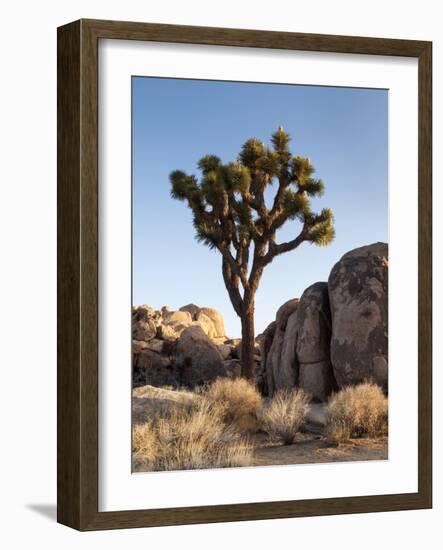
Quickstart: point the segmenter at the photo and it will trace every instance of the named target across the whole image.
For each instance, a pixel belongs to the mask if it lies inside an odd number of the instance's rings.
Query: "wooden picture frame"
[[[432,507],[432,375],[431,371],[432,273],[432,151],[432,112],[431,99],[432,43],[421,41],[322,35],[93,20],[80,20],[58,28],[58,522],[80,530],[90,530],[265,519],[428,508]],[[100,39],[132,40],[342,53],[413,57],[418,59],[419,114],[418,131],[419,288],[418,427],[418,492],[414,493],[288,501],[107,512],[98,512],[98,183],[98,43]]]

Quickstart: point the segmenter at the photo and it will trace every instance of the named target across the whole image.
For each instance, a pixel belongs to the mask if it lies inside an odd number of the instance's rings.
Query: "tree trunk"
[[[255,346],[254,323],[254,304],[245,307],[242,316],[242,333],[241,356],[241,372],[242,376],[250,380],[253,380],[254,374],[254,358]]]

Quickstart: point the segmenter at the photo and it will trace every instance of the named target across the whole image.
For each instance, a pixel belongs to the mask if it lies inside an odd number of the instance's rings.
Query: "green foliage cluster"
[[[262,141],[252,138],[245,142],[236,161],[225,164],[216,155],[206,155],[197,163],[202,175],[200,181],[194,176],[179,170],[170,173],[171,197],[187,202],[193,214],[193,220],[197,239],[211,248],[227,251],[234,249],[237,253],[234,262],[254,240],[259,255],[265,264],[281,253],[294,248],[304,240],[320,246],[328,245],[334,239],[333,215],[331,209],[323,209],[318,215],[311,210],[310,199],[322,195],[324,191],[324,185],[321,179],[313,178],[314,168],[309,158],[292,155],[289,148],[290,135],[280,127],[271,137],[271,146],[267,147]],[[292,241],[279,245],[275,242],[276,232],[287,220],[298,220],[303,225],[300,234]],[[264,194],[268,186],[276,184],[277,189],[272,207],[266,206]]]

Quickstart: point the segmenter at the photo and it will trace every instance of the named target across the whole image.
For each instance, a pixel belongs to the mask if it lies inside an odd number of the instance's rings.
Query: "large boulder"
[[[388,244],[381,242],[377,242],[372,244],[356,248],[349,251],[342,256],[341,261],[350,257],[364,257],[373,256],[373,255],[388,259]]]
[[[205,333],[201,327],[197,325],[192,325],[184,330],[179,338],[173,360],[174,364],[179,368],[181,385],[192,387],[215,380],[217,378],[226,374],[223,359],[216,346]]]
[[[256,339],[259,343],[260,348],[261,360],[260,370],[262,377],[262,385],[261,390],[265,395],[269,395],[268,382],[268,378],[266,370],[266,365],[267,359],[273,340],[275,334],[276,326],[276,322],[272,321],[260,335]]]
[[[134,424],[143,423],[150,420],[156,416],[170,410],[175,407],[184,408],[191,406],[202,398],[194,392],[182,390],[178,391],[155,387],[150,385],[144,385],[132,389],[132,420]]]
[[[308,393],[316,400],[325,401],[333,390],[337,388],[330,359],[331,317],[329,304],[328,287],[327,282],[318,282],[307,288],[302,295],[296,312],[294,322],[296,329],[296,356],[298,367],[298,386]],[[288,322],[288,328],[292,319],[292,315]]]
[[[179,372],[176,366],[172,364],[171,360],[167,357],[147,348],[141,349],[135,348],[133,351],[133,387],[149,384],[156,386],[178,386],[180,382],[179,377]]]
[[[272,396],[278,389],[284,389],[288,387],[288,379],[292,379],[292,374],[286,370],[281,370],[280,365],[281,357],[285,334],[287,323],[290,316],[297,308],[299,301],[298,299],[293,299],[288,301],[279,308],[276,315],[275,326],[275,330],[271,346],[265,360],[265,367],[267,387],[268,394]]]
[[[197,313],[197,318],[194,324],[200,326],[206,335],[211,339],[216,339],[216,331],[213,323],[211,319],[207,315],[202,312]]]
[[[281,389],[286,389],[294,387],[298,379],[298,371],[299,371],[296,353],[297,336],[298,328],[297,324],[298,320],[297,314],[299,303],[297,308],[293,313],[289,315],[284,332],[281,348],[278,369],[278,377],[276,377],[276,390]]]
[[[387,391],[388,377],[388,246],[383,243],[377,243],[347,252],[332,269],[328,283],[332,322],[331,357],[335,378],[339,387],[359,383],[365,380],[373,380]]]

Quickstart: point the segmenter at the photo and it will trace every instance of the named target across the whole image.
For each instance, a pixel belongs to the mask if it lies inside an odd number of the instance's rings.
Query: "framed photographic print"
[[[88,20],[81,20],[58,28],[58,521],[79,530],[89,530],[428,508],[432,507],[431,326],[432,209],[431,42]]]

